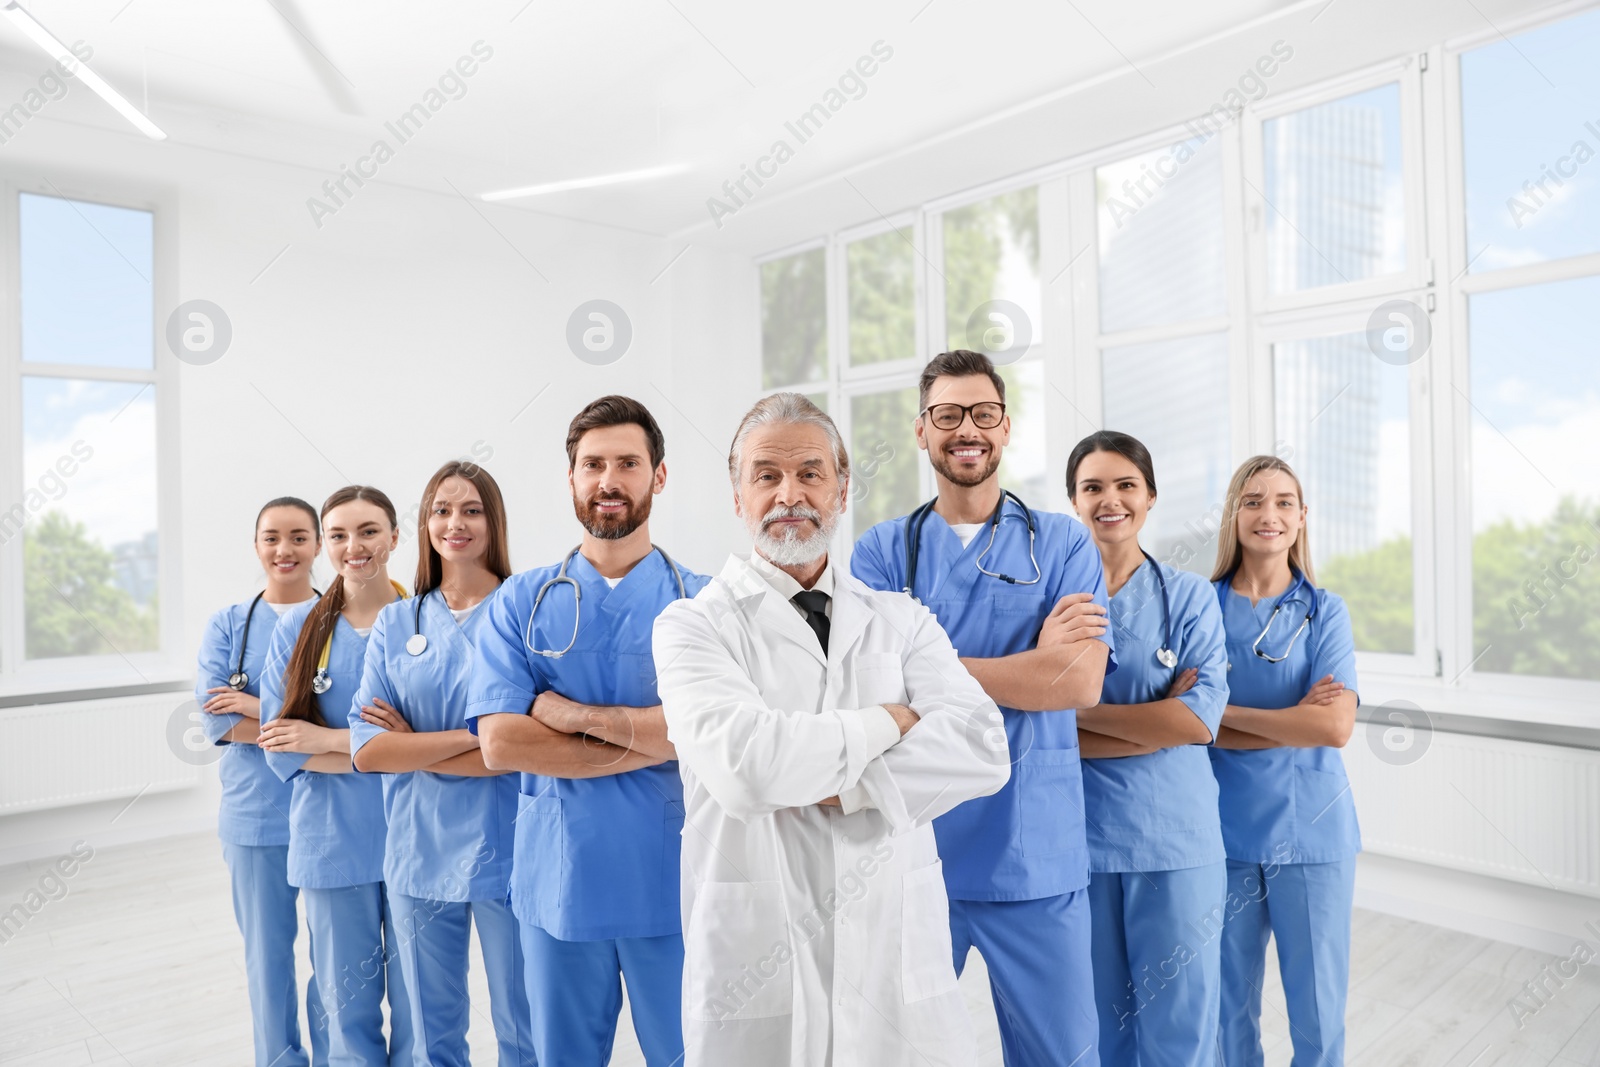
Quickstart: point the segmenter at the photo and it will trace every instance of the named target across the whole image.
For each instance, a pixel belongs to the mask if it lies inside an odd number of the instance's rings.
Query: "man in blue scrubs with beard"
[[[660,429],[644,406],[629,398],[611,395],[592,402],[573,420],[568,434],[569,480],[584,539],[561,563],[515,575],[500,588],[475,639],[477,655],[466,715],[480,734],[486,767],[522,771],[510,898],[521,931],[538,1062],[555,1066],[609,1062],[625,981],[634,1028],[649,1067],[668,1067],[682,1060],[681,991],[683,948],[679,910],[680,833],[683,822],[682,785],[657,696],[651,637],[656,616],[673,600],[694,596],[709,580],[677,565],[650,542],[648,519],[653,498],[665,485],[664,444]]]
[[[922,372],[916,438],[935,470],[939,497],[910,515],[875,525],[856,544],[850,565],[854,576],[876,589],[908,590],[934,612],[967,667],[1002,711],[1014,764],[1011,779],[999,793],[964,803],[934,823],[948,891],[955,963],[959,973],[972,946],[978,948],[989,970],[1006,1067],[1098,1067],[1098,1029],[1090,958],[1089,873],[1075,709],[1098,704],[1105,673],[1116,668],[1105,623],[1106,597],[1101,558],[1087,531],[1073,517],[1034,510],[999,485],[997,473],[1011,429],[1004,402],[1005,382],[982,353],[959,350],[936,356]]]

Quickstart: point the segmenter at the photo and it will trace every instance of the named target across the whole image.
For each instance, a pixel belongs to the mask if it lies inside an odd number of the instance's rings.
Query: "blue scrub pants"
[[[525,922],[521,928],[535,1048],[540,1063],[557,1067],[604,1067],[610,1060],[625,980],[634,1028],[648,1067],[680,1067],[683,1057],[681,986],[684,954],[682,935],[585,941],[563,941]]]
[[[329,1067],[413,1067],[413,1033],[409,1002],[399,961],[385,950],[397,942],[383,882],[329,889],[304,888],[313,972],[326,1014],[329,1048]],[[386,993],[390,1017],[390,1039],[385,1045],[382,1008]]]
[[[287,845],[252,846],[223,843],[223,854],[230,871],[234,912],[244,941],[248,993],[252,1012],[255,1061],[257,1067],[307,1067],[308,1059],[301,1042],[295,970],[294,942],[300,928],[295,904],[299,890],[287,883]],[[313,1065],[323,1067],[328,1063],[325,1029],[317,1025],[324,1015],[315,980],[308,980],[306,992]]]
[[[1090,949],[1091,925],[1087,889],[1029,901],[1001,902],[949,900],[955,971],[960,976],[970,948],[976,946],[988,968],[1006,1067],[1099,1067],[1098,1032]]]
[[[436,1067],[469,1067],[468,1031],[470,1020],[468,985],[470,927],[476,923],[490,994],[490,1008],[497,1039],[499,1067],[537,1067],[529,1022],[522,955],[516,920],[504,901],[443,902],[391,893],[389,899],[397,935],[394,950],[399,959],[409,999],[417,1061]]]
[[[1264,1059],[1259,1026],[1266,950],[1269,935],[1275,939],[1293,1046],[1292,1067],[1339,1067],[1343,1064],[1355,863],[1354,856],[1333,863],[1279,865],[1267,876],[1262,865],[1227,861],[1229,910],[1222,938],[1221,1042],[1224,1067],[1260,1067]]]
[[[1224,861],[1172,871],[1092,873],[1088,892],[1093,923],[1093,964],[1102,1060],[1121,1067],[1212,1067],[1216,1064],[1221,974],[1221,933],[1227,876]]]

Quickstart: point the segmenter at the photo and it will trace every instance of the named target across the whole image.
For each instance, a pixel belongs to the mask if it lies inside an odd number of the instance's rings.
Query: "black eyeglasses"
[[[992,429],[999,426],[1005,415],[1005,404],[998,402],[984,402],[968,406],[949,403],[931,405],[922,412],[936,428],[947,431],[957,429],[970,412],[974,426],[980,429]]]

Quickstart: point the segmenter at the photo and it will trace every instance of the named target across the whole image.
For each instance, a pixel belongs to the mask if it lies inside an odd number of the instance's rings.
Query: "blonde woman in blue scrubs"
[[[1068,458],[1068,494],[1102,556],[1119,669],[1105,679],[1100,704],[1078,710],[1078,722],[1090,862],[1091,944],[1102,1063],[1148,1067],[1212,1067],[1216,1057],[1221,961],[1221,911],[1227,877],[1215,781],[1205,749],[1217,731],[1228,697],[1222,621],[1214,591],[1201,576],[1156,561],[1139,544],[1139,533],[1157,496],[1153,463],[1144,444],[1126,434],[1102,430],[1080,441]]]
[[[1261,989],[1268,938],[1275,938],[1297,1067],[1338,1067],[1343,1064],[1355,858],[1361,847],[1355,809],[1340,753],[1352,734],[1358,702],[1353,639],[1348,612],[1340,596],[1314,586],[1302,486],[1290,467],[1277,457],[1262,455],[1246,460],[1230,481],[1213,580],[1227,635],[1230,696],[1211,756],[1219,787],[1222,827],[1228,866],[1228,898],[1222,957],[1221,1043],[1225,1067],[1253,1067],[1264,1062],[1260,1036]]]

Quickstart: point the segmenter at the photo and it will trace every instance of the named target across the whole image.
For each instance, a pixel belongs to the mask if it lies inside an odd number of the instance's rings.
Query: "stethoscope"
[[[333,634],[337,627],[337,619],[335,625],[329,633],[320,654],[315,675],[311,684],[312,692],[317,695],[323,695],[331,689],[333,683],[327,672],[330,661]],[[403,600],[409,596],[404,586],[390,578],[390,584]]]
[[[1288,658],[1296,641],[1315,616],[1316,598],[1314,594],[1307,597],[1307,614],[1292,636],[1282,656],[1274,657],[1263,651],[1259,646],[1271,629],[1273,623],[1285,604],[1296,600],[1295,594],[1303,587],[1310,587],[1303,572],[1295,571],[1295,580],[1285,594],[1279,598],[1265,626],[1252,644],[1251,649],[1256,656],[1270,663],[1280,663]],[[1231,573],[1217,585],[1219,605],[1225,612],[1226,596],[1231,586],[1233,574]]]
[[[1015,493],[1003,489],[1000,500],[988,521],[990,528],[989,541],[974,563],[981,574],[1001,580],[1009,584],[1026,586],[1036,584],[1043,578],[1034,553],[1036,534],[1036,522],[1031,510]],[[1003,573],[991,572],[983,567],[983,561],[992,548],[997,534],[1006,498],[1013,500],[1022,511],[1028,529],[1030,561],[1034,567],[1036,574],[1033,580],[1022,580]],[[920,505],[908,518],[905,534],[906,580],[902,591],[921,603],[913,591],[918,567],[921,528],[938,500],[934,499]]]
[[[414,615],[414,633],[406,642],[405,649],[413,657],[420,656],[429,646],[427,637],[420,629],[420,620],[424,600],[435,591],[437,587],[425,592],[415,598]]]
[[[525,626],[525,645],[533,654],[548,658],[558,659],[570,652],[575,645],[581,618],[581,585],[567,574],[568,566],[581,549],[581,545],[571,550],[564,559],[556,576],[546,581],[538,591],[528,621]],[[560,650],[543,650],[533,647],[532,628],[540,603],[550,588],[561,583],[570,584],[574,590],[574,621],[572,634],[566,646]],[[676,565],[664,551],[652,544],[652,550],[661,554],[672,572],[677,585],[679,598],[687,599],[688,595],[680,572]]]
[[[250,679],[248,673],[243,669],[248,643],[248,636],[254,612],[264,596],[264,590],[253,598],[246,617],[235,669],[227,678],[227,685],[236,691],[242,691],[248,686]],[[320,598],[321,593],[313,588],[313,592]]]
[[[1163,645],[1156,650],[1155,658],[1163,666],[1170,669],[1176,666],[1178,657],[1172,646],[1171,616],[1167,585],[1164,575],[1158,562],[1146,551],[1141,548],[1141,553],[1151,566],[1155,574],[1161,596],[1163,615]]]

